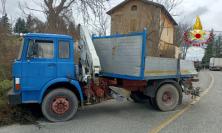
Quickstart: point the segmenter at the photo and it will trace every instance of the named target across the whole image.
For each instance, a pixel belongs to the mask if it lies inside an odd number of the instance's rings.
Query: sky
[[[222,15],[222,10],[221,6],[222,4],[222,0],[183,0],[183,2],[172,12],[174,12],[180,16],[173,17],[175,18],[177,22],[181,22],[194,23],[195,19],[195,16],[199,15],[201,18],[203,25],[203,27],[207,30],[214,29],[217,31],[222,31],[222,25],[221,27],[222,20],[221,13]],[[19,2],[23,3],[26,1],[33,8],[40,8],[32,1],[36,1],[34,0],[7,0],[6,6],[6,10],[8,14],[13,21],[17,18],[21,16],[24,16],[20,9],[19,8],[18,4]],[[113,7],[119,3],[123,1],[124,0],[109,0],[110,6],[106,9],[108,10]],[[42,14],[36,12],[32,14],[34,14],[39,17],[43,19]],[[0,14],[2,10],[0,7]]]
[[[222,0],[183,0],[183,2],[175,9],[173,11],[174,14],[179,15],[174,17],[175,20],[179,23],[179,22],[183,22],[192,24],[195,22],[195,18],[197,15],[200,16],[204,30],[209,30],[213,29],[216,31],[222,31],[222,16],[221,18],[222,10]],[[15,22],[18,17],[24,17],[23,13],[22,12],[19,8],[19,2],[24,4],[24,2],[28,2],[29,6],[33,8],[39,9],[39,6],[35,6],[37,5],[32,1],[37,1],[35,0],[7,0],[6,7],[6,12],[8,13],[10,20],[11,18],[12,23],[16,23]],[[203,49],[199,48],[191,48],[188,52],[188,59],[191,59],[197,57],[198,59],[202,58],[204,51]],[[124,0],[109,0],[109,5],[107,9],[108,10],[113,7],[117,5],[119,3],[123,1]],[[31,12],[40,19],[44,20],[45,18],[41,13],[37,12]],[[0,15],[2,11],[2,8],[0,8]],[[37,2],[42,1],[40,0]],[[196,54],[191,54],[194,53]]]

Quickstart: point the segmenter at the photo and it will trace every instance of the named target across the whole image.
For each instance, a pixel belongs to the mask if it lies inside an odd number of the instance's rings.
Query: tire
[[[172,84],[165,84],[161,86],[158,90],[155,98],[156,100],[156,104],[159,109],[160,110],[165,112],[174,110],[177,106],[179,103],[180,96],[179,93],[178,89]]]
[[[77,111],[78,107],[78,100],[75,94],[71,91],[67,89],[63,88],[59,89],[57,89],[53,90],[46,95],[43,100],[41,107],[43,115],[50,121],[53,122],[62,122],[67,121],[73,118]]]

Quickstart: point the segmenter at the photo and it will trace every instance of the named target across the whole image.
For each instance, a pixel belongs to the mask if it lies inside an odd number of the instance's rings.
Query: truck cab
[[[13,64],[13,71],[12,71],[14,87],[9,94],[9,101],[11,104],[32,103],[41,103],[43,98],[46,94],[48,90],[47,89],[51,87],[52,88],[58,87],[62,85],[68,86],[72,86],[74,92],[78,92],[78,98],[82,100],[82,95],[79,90],[81,89],[78,81],[76,81],[76,74],[74,60],[74,41],[72,37],[67,35],[45,34],[35,33],[31,33],[33,34],[28,34],[24,35],[22,44],[19,53],[18,57]]]

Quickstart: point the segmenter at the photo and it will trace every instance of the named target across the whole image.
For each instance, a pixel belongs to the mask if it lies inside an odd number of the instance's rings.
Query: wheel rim
[[[69,100],[68,100],[64,97],[58,97],[54,99],[51,106],[54,113],[61,115],[65,113],[69,110],[70,106],[70,104]]]
[[[163,93],[162,100],[164,104],[168,105],[173,103],[173,98],[172,93],[171,93],[168,91],[167,91]]]

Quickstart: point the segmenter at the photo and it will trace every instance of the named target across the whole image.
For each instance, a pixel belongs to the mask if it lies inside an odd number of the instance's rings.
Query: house
[[[115,33],[124,34],[131,32],[138,32],[143,31],[144,27],[148,29],[147,38],[147,56],[177,58],[179,54],[179,50],[178,46],[174,43],[174,29],[177,24],[176,22],[164,6],[160,4],[151,1],[145,0],[126,0],[121,3],[107,12],[111,17],[111,34],[117,34]]]

